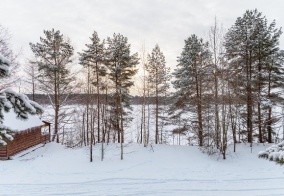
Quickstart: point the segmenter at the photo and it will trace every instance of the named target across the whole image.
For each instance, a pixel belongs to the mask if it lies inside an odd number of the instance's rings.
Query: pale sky
[[[70,38],[76,53],[81,51],[86,43],[89,43],[89,38],[94,30],[98,32],[100,38],[105,39],[115,33],[120,33],[127,37],[130,44],[132,53],[140,51],[143,42],[145,43],[147,52],[150,52],[155,45],[158,43],[165,56],[167,64],[173,69],[175,67],[177,58],[180,54],[184,45],[184,40],[193,34],[206,39],[209,29],[213,25],[215,15],[222,25],[227,29],[233,25],[237,18],[242,16],[247,9],[257,9],[265,15],[270,22],[275,18],[277,27],[284,26],[284,0],[166,0],[0,0],[0,24],[8,29],[12,36],[12,43],[15,50],[22,48],[23,52],[22,59],[31,57],[31,51],[29,46],[29,42],[35,43],[39,41],[39,37],[43,35],[43,30],[49,30],[53,28],[61,31],[61,33]],[[281,48],[284,49],[284,35],[282,35],[281,42]]]

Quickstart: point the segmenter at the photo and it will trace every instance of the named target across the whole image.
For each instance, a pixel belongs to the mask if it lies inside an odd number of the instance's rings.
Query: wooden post
[[[50,139],[51,133],[50,123],[49,125],[48,123],[49,131],[49,142],[51,142],[51,137]]]

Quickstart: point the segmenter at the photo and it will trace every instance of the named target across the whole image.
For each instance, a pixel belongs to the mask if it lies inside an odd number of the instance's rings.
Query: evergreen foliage
[[[176,69],[174,70],[173,75],[175,78],[173,85],[176,90],[175,95],[175,101],[173,105],[174,110],[180,109],[184,112],[190,111],[194,113],[197,124],[196,125],[198,135],[199,145],[202,146],[203,144],[203,118],[202,114],[203,108],[203,99],[206,93],[206,88],[209,87],[205,77],[209,74],[211,64],[211,56],[210,52],[208,48],[208,43],[203,41],[202,39],[198,39],[196,35],[192,35],[185,41],[185,45],[181,54],[178,58],[178,64]]]
[[[160,48],[157,43],[152,51],[148,56],[148,62],[145,66],[146,70],[148,73],[148,84],[150,88],[150,90],[152,94],[155,98],[155,103],[156,107],[155,112],[156,124],[155,129],[155,143],[157,144],[159,140],[159,113],[161,115],[160,117],[162,121],[163,122],[164,122],[164,116],[162,113],[163,107],[162,109],[160,105],[164,104],[165,99],[168,94],[167,94],[169,87],[169,83],[170,77],[169,73],[170,69],[166,67],[166,63],[164,55],[160,49]],[[162,132],[160,136],[160,140],[162,143]],[[162,126],[161,128],[161,133],[162,131]],[[160,125],[163,125],[163,123],[161,124]]]
[[[271,86],[272,78],[270,74],[272,65],[274,67],[276,66],[272,59],[279,55],[279,38],[282,33],[281,29],[277,29],[274,21],[270,24],[268,24],[266,17],[256,10],[247,10],[243,16],[238,18],[233,26],[229,29],[225,39],[226,55],[229,61],[230,70],[234,73],[231,79],[235,83],[234,88],[238,88],[238,91],[243,93],[243,100],[246,104],[246,127],[248,135],[247,138],[249,143],[253,141],[254,123],[256,122],[258,129],[258,138],[259,142],[263,142],[263,129],[267,124],[268,130],[267,142],[271,142],[272,134],[271,125],[272,121],[271,112],[271,106],[268,107],[268,113],[267,110],[267,103],[272,101],[271,96],[272,89],[282,88],[279,82],[276,88],[276,85]],[[273,78],[277,79],[283,77],[283,72],[279,66],[274,74]],[[278,58],[279,61],[282,58]],[[275,101],[280,99],[274,99]]]
[[[85,67],[86,67],[90,66],[92,69],[96,77],[97,76],[105,76],[106,72],[106,69],[104,65],[103,64],[105,60],[105,53],[104,42],[105,41],[101,42],[96,31],[94,31],[92,35],[92,37],[90,37],[91,43],[92,44],[86,44],[87,49],[85,51],[84,49],[82,53],[79,53],[80,56],[79,63]],[[92,83],[97,86],[98,85],[97,82],[98,78],[97,78],[93,80]]]
[[[93,102],[90,98],[90,94],[92,94],[92,85],[96,86],[97,94],[97,128],[98,126],[97,133],[98,133],[97,137],[97,141],[99,142],[101,141],[101,134],[103,138],[104,133],[100,134],[101,123],[100,118],[101,120],[100,109],[100,90],[102,87],[102,79],[106,74],[106,68],[104,64],[105,59],[105,55],[104,40],[101,44],[101,42],[96,31],[95,30],[90,39],[92,44],[86,44],[87,49],[82,52],[84,53],[79,53],[80,57],[80,64],[84,66],[84,67],[87,71],[87,92],[88,96],[86,109],[87,111],[87,135],[89,131],[89,121],[90,106],[91,106]],[[90,157],[92,163],[92,146],[94,142],[94,130],[90,130],[91,134],[90,149]],[[91,123],[93,119],[90,119]],[[105,140],[103,139],[102,139],[103,142]]]
[[[11,37],[12,37],[9,32],[6,28],[0,25],[0,52],[1,56],[0,57],[0,61],[2,61],[1,66],[0,75],[1,79],[0,90],[11,87],[12,86],[19,80],[18,71],[19,73],[19,64],[18,59],[19,53],[15,54],[14,51],[10,48],[12,48],[10,42]],[[9,75],[13,77],[1,77],[6,75],[8,71],[7,67],[5,68],[6,67],[8,62],[9,66]],[[6,73],[3,73],[3,71],[6,72]]]
[[[113,109],[115,113],[113,121],[114,121],[114,127],[118,134],[118,141],[122,144],[124,141],[124,125],[126,120],[131,120],[131,118],[127,117],[127,109],[131,109],[130,104],[130,96],[129,91],[130,87],[134,85],[132,78],[137,72],[136,66],[139,60],[137,53],[130,55],[130,45],[127,38],[120,34],[114,34],[112,38],[110,37],[107,38],[107,42],[108,46],[106,50],[106,64],[108,69],[108,73],[109,79],[113,84],[114,93],[112,95],[114,101],[112,105]],[[123,157],[120,158],[123,159]]]
[[[70,71],[67,66],[72,62],[72,58],[74,49],[70,44],[68,40],[64,39],[63,35],[58,31],[52,30],[48,31],[44,31],[44,37],[40,37],[40,42],[36,43],[37,44],[30,43],[31,50],[34,54],[36,59],[36,63],[40,72],[39,76],[39,80],[41,84],[42,91],[49,94],[54,95],[54,99],[52,100],[52,104],[54,108],[55,112],[54,125],[54,134],[52,140],[54,141],[56,136],[56,141],[59,142],[58,131],[59,133],[59,123],[60,107],[63,105],[59,98],[61,94],[67,96],[62,100],[66,100],[68,96],[71,92],[74,87],[73,80],[74,82],[74,77],[71,76]]]
[[[277,28],[275,20],[269,23],[265,16],[257,10],[247,10],[242,16],[237,18],[234,24],[224,36],[218,30],[216,19],[215,25],[211,30],[210,44],[194,34],[187,38],[181,53],[177,60],[177,67],[170,76],[170,70],[166,65],[165,56],[157,43],[147,58],[147,63],[143,56],[144,79],[143,84],[143,100],[140,138],[142,144],[142,129],[144,133],[144,145],[149,142],[149,131],[146,138],[146,100],[155,100],[155,143],[163,143],[163,128],[168,119],[166,112],[169,94],[171,75],[173,79],[172,84],[175,91],[170,98],[173,103],[169,111],[172,118],[172,123],[179,126],[174,128],[172,133],[180,137],[190,132],[191,141],[195,140],[194,144],[205,147],[209,147],[212,153],[219,152],[225,157],[231,133],[234,144],[238,142],[273,142],[274,124],[280,119],[274,115],[273,106],[284,103],[282,94],[284,87],[284,51],[279,48],[279,41],[282,34],[281,28]],[[121,150],[124,142],[124,128],[132,119],[130,102],[131,98],[130,89],[134,84],[133,77],[137,72],[136,66],[139,62],[138,53],[131,54],[127,37],[120,34],[115,34],[102,41],[95,30],[86,46],[79,56],[79,62],[87,72],[86,78],[88,99],[83,114],[83,119],[80,125],[84,136],[81,142],[91,146],[96,142],[102,142],[111,140],[121,142]],[[40,89],[49,95],[54,111],[54,134],[52,140],[59,142],[60,120],[60,112],[64,102],[72,92],[75,80],[68,66],[72,64],[74,51],[69,40],[58,31],[53,29],[45,32],[38,43],[29,43],[35,58],[31,63],[37,66],[39,72],[32,75],[40,82]],[[26,119],[29,114],[42,113],[42,108],[34,102],[29,100],[25,95],[19,94],[10,89],[0,90],[0,128],[4,131],[0,137],[0,143],[4,144],[3,135],[7,139],[12,139],[7,131],[8,129],[1,124],[4,116],[3,112],[13,109],[20,119]],[[5,41],[0,47],[0,79],[8,77],[14,55]],[[148,132],[150,119],[150,108],[148,104]],[[96,109],[94,102],[92,96],[97,98]],[[269,158],[267,153],[259,155]],[[0,43],[2,29],[0,25]],[[97,127],[97,136],[94,132]],[[124,159],[122,150],[121,159]],[[100,94],[105,90],[105,95]],[[269,157],[274,160],[274,155]]]
[[[29,100],[27,96],[23,94],[17,93],[11,89],[7,88],[9,89],[4,89],[0,91],[0,145],[5,145],[7,144],[4,138],[7,140],[13,140],[13,133],[12,129],[3,125],[4,116],[4,112],[8,112],[12,110],[16,113],[18,118],[23,119],[23,120],[28,118],[28,114],[33,114],[31,115],[40,114],[43,112],[43,108],[35,102],[30,100]],[[1,73],[0,77],[1,79],[5,77],[9,76],[9,71],[10,61],[6,58],[1,55],[3,54],[0,54],[0,73]]]

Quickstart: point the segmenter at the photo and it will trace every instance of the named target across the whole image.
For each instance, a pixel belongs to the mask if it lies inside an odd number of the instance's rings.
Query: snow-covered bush
[[[261,151],[258,153],[258,157],[261,158],[266,158],[267,159],[269,155],[269,153],[265,151]]]
[[[284,164],[284,141],[278,144],[274,145],[273,145],[265,150],[266,151],[261,151],[258,153],[258,157],[260,158],[264,158],[270,160],[270,161],[274,161],[281,164]]]

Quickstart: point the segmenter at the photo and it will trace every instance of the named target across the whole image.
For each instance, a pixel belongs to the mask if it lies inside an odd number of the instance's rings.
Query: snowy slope
[[[66,149],[60,144],[50,143],[21,157],[20,155],[15,156],[13,161],[0,161],[0,195],[231,195],[284,195],[284,167],[277,165],[273,162],[257,158],[257,153],[268,147],[262,145],[254,146],[251,154],[249,145],[238,145],[238,153],[231,152],[227,160],[218,159],[218,157],[209,157],[199,151],[197,147],[189,146],[175,146],[157,145],[152,148],[151,147],[145,148],[141,145],[135,144],[128,144],[125,148],[125,160],[119,160],[120,154],[119,145],[114,144],[107,146],[106,153],[104,162],[100,161],[99,155],[100,145],[95,145],[95,158],[93,163],[88,162],[88,148],[72,149]]]

